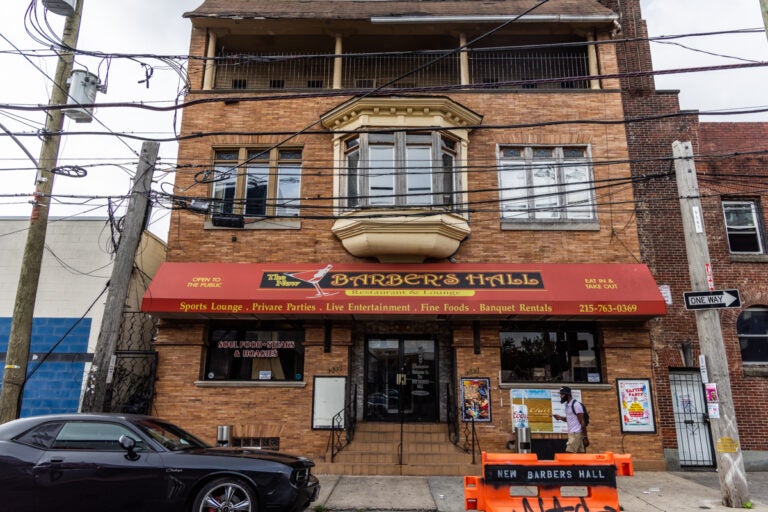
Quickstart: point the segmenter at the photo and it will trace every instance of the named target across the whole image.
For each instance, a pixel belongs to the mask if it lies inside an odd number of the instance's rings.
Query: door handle
[[[64,461],[63,457],[55,457],[50,459],[50,463],[55,464],[61,463]]]

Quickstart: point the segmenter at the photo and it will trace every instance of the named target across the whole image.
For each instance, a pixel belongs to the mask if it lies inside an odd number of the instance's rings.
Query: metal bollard
[[[232,441],[232,426],[226,425],[218,425],[217,428],[217,446],[230,446]]]
[[[531,431],[530,427],[516,427],[516,432],[518,453],[531,453]]]

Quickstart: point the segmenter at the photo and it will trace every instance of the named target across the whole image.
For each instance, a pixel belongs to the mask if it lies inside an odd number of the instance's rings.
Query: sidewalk
[[[322,486],[320,498],[309,507],[316,510],[347,511],[412,511],[435,512],[464,512],[463,477],[410,477],[318,475]],[[736,510],[721,505],[721,494],[717,473],[638,472],[632,477],[618,477],[619,498],[623,512],[651,512],[658,511],[681,512],[700,512],[704,510],[722,512]],[[754,510],[768,512],[768,473],[747,473]]]

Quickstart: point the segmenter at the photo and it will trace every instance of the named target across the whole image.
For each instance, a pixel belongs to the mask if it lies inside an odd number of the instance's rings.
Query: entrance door
[[[433,422],[437,420],[438,403],[437,394],[437,368],[436,345],[434,339],[417,339],[398,337],[368,339],[366,343],[366,396],[365,419],[371,421],[398,421],[402,418],[405,422]]]
[[[683,467],[714,467],[712,441],[707,410],[702,387],[701,376],[698,371],[670,371],[670,385],[673,402],[673,408],[680,464]]]

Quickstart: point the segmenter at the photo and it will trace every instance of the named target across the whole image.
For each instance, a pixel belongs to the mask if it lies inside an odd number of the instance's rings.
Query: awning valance
[[[639,264],[304,264],[193,263],[163,263],[143,297],[142,310],[162,316],[193,316],[202,317],[240,316],[391,315],[461,315],[523,317],[652,317],[666,314],[666,304],[647,266]]]

